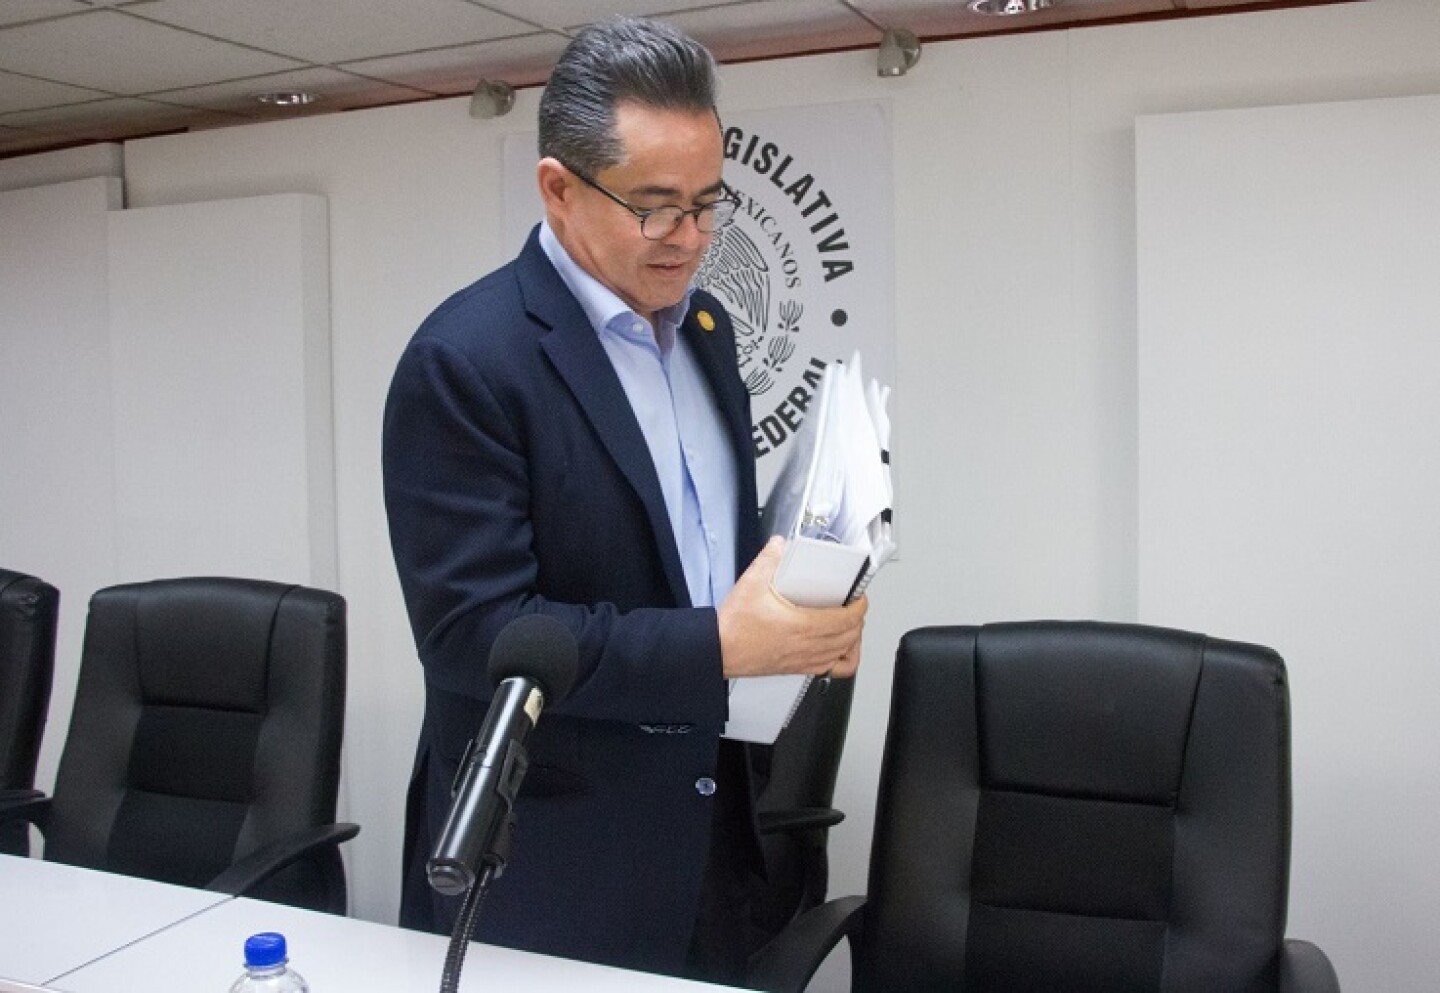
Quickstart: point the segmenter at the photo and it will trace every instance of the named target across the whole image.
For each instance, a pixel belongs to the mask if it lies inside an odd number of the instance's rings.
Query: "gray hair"
[[[703,46],[667,24],[649,19],[622,17],[591,24],[576,35],[562,54],[542,94],[538,114],[540,156],[552,157],[590,177],[622,160],[624,151],[616,130],[615,107],[625,101],[657,109],[691,111],[714,111],[716,106],[716,76],[714,59]]]

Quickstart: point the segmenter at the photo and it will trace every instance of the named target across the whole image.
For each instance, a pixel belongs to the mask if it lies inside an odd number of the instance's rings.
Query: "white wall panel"
[[[336,585],[329,338],[326,204],[319,196],[294,194],[128,210],[111,215],[109,234],[109,303],[112,357],[119,572],[127,581],[179,575],[235,575],[332,587]]]
[[[1433,825],[1440,802],[1439,648],[1434,629],[1440,594],[1440,390],[1440,225],[1440,96],[1146,118],[1139,123],[1140,619],[1268,644],[1286,657],[1291,675],[1295,785],[1291,932],[1317,941],[1330,952],[1342,977],[1364,989],[1422,990],[1440,973],[1440,950],[1431,939],[1440,911],[1440,863],[1434,856]]]
[[[108,212],[121,206],[120,180],[97,178],[0,192],[0,566],[40,576],[61,591],[61,609],[51,707],[35,782],[47,790],[52,784],[73,700],[85,614],[90,594],[115,578],[114,489],[105,236]]]

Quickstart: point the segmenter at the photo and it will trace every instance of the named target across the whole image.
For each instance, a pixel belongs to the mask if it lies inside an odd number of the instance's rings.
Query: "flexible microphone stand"
[[[460,976],[465,956],[484,896],[490,882],[496,874],[495,866],[486,864],[468,890],[448,946],[441,979],[440,993],[457,993]]]

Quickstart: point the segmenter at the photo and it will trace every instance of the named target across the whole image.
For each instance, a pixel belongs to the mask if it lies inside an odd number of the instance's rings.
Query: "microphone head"
[[[548,615],[538,614],[524,614],[509,622],[500,632],[493,643],[488,664],[488,673],[491,680],[497,686],[506,679],[519,677],[534,681],[542,689],[547,707],[561,700],[571,689],[578,673],[578,648],[573,635],[563,624]]]

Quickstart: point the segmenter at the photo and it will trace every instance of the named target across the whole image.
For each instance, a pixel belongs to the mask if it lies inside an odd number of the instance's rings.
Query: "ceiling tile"
[[[1147,14],[1175,12],[1175,0],[1067,0],[1049,9],[1010,16],[983,15],[969,11],[967,0],[858,0],[857,4],[886,26],[906,28],[923,37],[980,34],[1036,28],[1103,18],[1126,17]],[[1186,0],[1193,5],[1196,0]]]
[[[879,44],[880,24],[909,28],[924,37],[948,37],[1087,24],[1099,19],[1167,13],[1186,15],[1347,2],[1356,0],[1070,0],[1045,12],[1013,18],[980,17],[965,9],[965,0],[0,0],[0,118],[7,124],[0,155],[18,155],[96,137],[126,138],[186,127],[210,127],[298,113],[260,108],[250,100],[260,90],[304,87],[324,98],[301,115],[471,91],[481,75],[521,86],[542,83],[573,29],[619,12],[663,17],[706,42],[723,62]],[[165,105],[192,102],[194,109]]]
[[[240,80],[149,94],[154,100],[240,115],[256,119],[272,119],[315,114],[426,98],[429,93],[363,77],[327,67],[316,67]],[[256,98],[263,93],[294,90],[308,92],[318,96],[315,103],[299,108],[279,108],[261,104]]]
[[[43,108],[93,100],[108,95],[98,91],[55,83],[0,71],[0,113]]]
[[[481,78],[500,80],[519,86],[541,83],[548,78],[551,69],[568,41],[563,35],[539,33],[527,37],[348,63],[344,67],[369,76],[419,88],[438,95],[456,95],[470,93]]]
[[[881,32],[857,14],[833,0],[787,0],[748,5],[742,18],[725,6],[667,15],[663,17],[712,49],[723,62],[804,51],[815,51],[878,43]]]
[[[87,5],[76,0],[5,0],[0,5],[0,26],[19,23],[82,11],[90,9]]]
[[[477,0],[486,6],[529,20],[537,25],[554,29],[573,28],[619,14],[646,16],[703,8],[725,7],[740,8],[752,7],[758,2],[771,2],[771,0],[743,0],[727,3],[722,0]],[[832,5],[838,4],[839,0],[825,0]]]
[[[336,4],[283,0],[159,0],[136,12],[149,19],[199,31],[312,62],[329,63],[492,39],[531,32],[532,26],[461,0],[344,0],[342,16],[336,17]]]
[[[295,68],[295,61],[187,33],[108,9],[0,30],[0,68],[122,95],[129,95]]]

